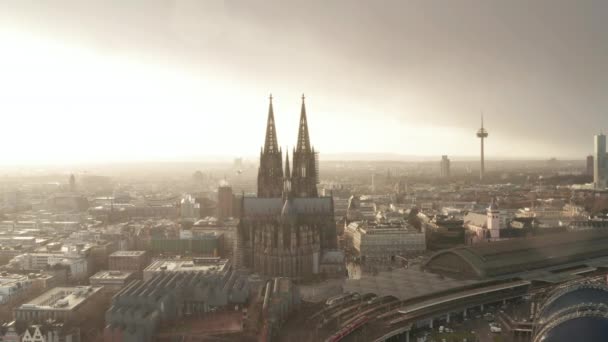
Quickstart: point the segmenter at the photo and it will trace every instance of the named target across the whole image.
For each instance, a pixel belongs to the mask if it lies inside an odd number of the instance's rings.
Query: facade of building
[[[191,195],[184,195],[180,201],[180,215],[181,219],[186,220],[196,220],[200,218],[200,204],[196,202],[196,198]]]
[[[594,174],[594,156],[592,155],[588,155],[586,158],[586,165],[585,174],[589,176],[593,176]]]
[[[443,178],[449,178],[450,176],[450,160],[447,155],[443,155],[440,164],[440,177]]]
[[[94,317],[102,306],[102,297],[101,287],[83,286],[75,287],[57,287],[50,290],[15,309],[14,313],[16,321],[23,321],[37,323],[41,323],[49,319],[61,322],[69,323],[83,322]]]
[[[149,280],[159,273],[185,273],[192,272],[215,273],[223,273],[230,269],[231,267],[229,260],[212,257],[198,257],[196,258],[187,259],[179,258],[162,258],[154,259],[150,265],[144,270],[143,275],[144,281]]]
[[[103,287],[102,291],[107,294],[112,294],[116,293],[125,286],[136,279],[135,273],[131,272],[119,271],[100,271],[95,274],[89,278],[89,285],[96,287]]]
[[[221,222],[229,218],[234,216],[233,209],[234,196],[233,195],[232,188],[226,184],[222,184],[218,189],[217,213],[217,217]]]
[[[285,173],[281,165],[281,151],[278,147],[271,101],[270,105],[265,143],[261,153],[258,183],[258,197],[242,197],[239,227],[237,233],[236,254],[235,258],[237,267],[244,267],[265,275],[301,278],[307,278],[319,272],[319,261],[323,251],[336,248],[337,240],[332,197],[318,197],[317,188],[318,171],[316,153],[310,143],[305,106],[303,97],[300,118],[297,145],[293,152],[293,166],[289,161],[289,155],[286,156]]]
[[[133,272],[137,278],[141,278],[142,273],[144,269],[148,266],[149,262],[149,257],[147,251],[118,251],[111,254],[109,258],[109,270],[114,271],[118,271]]]
[[[153,341],[160,328],[161,323],[170,324],[179,321],[188,316],[204,314],[215,308],[237,305],[241,305],[247,302],[251,291],[248,277],[233,270],[229,267],[211,272],[209,268],[203,269],[192,268],[188,271],[186,266],[182,271],[176,272],[162,271],[154,272],[151,278],[134,281],[115,295],[112,300],[112,305],[106,312],[106,327],[104,331],[104,342],[134,342]]]
[[[190,237],[174,239],[170,238],[152,238],[150,242],[150,248],[154,254],[165,254],[180,255],[185,254],[199,256],[215,257],[222,254],[223,238],[223,233],[209,232],[204,234],[197,234],[197,236],[190,236]]]
[[[0,304],[3,305],[13,301],[18,298],[21,298],[32,290],[32,280],[27,277],[29,276],[18,274],[9,274],[5,272],[0,276]]]
[[[349,236],[353,249],[357,251],[362,258],[371,259],[389,259],[395,256],[413,252],[426,251],[426,240],[425,233],[404,222],[394,222],[382,224],[371,222],[360,221],[362,222],[351,222],[346,228],[345,233]]]
[[[210,233],[213,233],[217,235],[222,235],[221,244],[219,250],[219,256],[224,258],[233,259],[236,237],[237,228],[239,223],[238,219],[223,220],[221,222],[214,218],[208,218],[197,221],[191,229],[192,237],[195,238],[206,235]]]
[[[606,136],[603,134],[599,134],[594,137],[594,173],[593,171],[594,179],[594,185],[596,189],[605,189],[608,184],[608,159],[606,153]]]
[[[22,270],[44,270],[56,265],[64,266],[69,268],[69,277],[74,280],[80,280],[85,279],[89,276],[89,272],[91,261],[90,256],[76,253],[26,253],[17,256],[10,261],[11,267]]]
[[[78,342],[82,341],[79,328],[71,326],[67,326],[62,323],[46,323],[39,325],[32,325],[26,328],[20,341],[21,342]]]

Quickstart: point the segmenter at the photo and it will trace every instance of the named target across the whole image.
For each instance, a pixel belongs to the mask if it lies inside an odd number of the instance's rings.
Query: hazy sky
[[[273,92],[279,144],[295,145],[301,93],[306,93],[312,143],[323,154],[350,152],[431,155],[469,156],[478,154],[479,144],[475,137],[482,109],[490,136],[486,148],[489,158],[537,157],[582,158],[592,150],[592,135],[608,126],[608,1],[555,0],[451,1],[410,0],[229,1],[207,0],[175,1],[140,0],[64,1],[0,0],[0,71],[1,163],[149,160],[182,160],[211,155],[255,156],[262,145],[269,92]]]

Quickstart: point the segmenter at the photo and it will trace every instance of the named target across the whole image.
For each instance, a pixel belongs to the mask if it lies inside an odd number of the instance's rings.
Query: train
[[[360,317],[344,327],[334,334],[324,341],[327,342],[337,342],[351,333],[369,321],[369,318],[366,316],[362,316]]]
[[[332,297],[331,297],[326,301],[326,305],[330,306],[345,302],[352,298],[352,299],[356,299],[359,295],[355,293],[346,293],[344,294],[339,295]]]

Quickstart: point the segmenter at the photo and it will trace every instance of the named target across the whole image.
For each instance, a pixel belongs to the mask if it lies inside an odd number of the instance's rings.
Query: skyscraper
[[[606,150],[606,136],[603,134],[599,134],[594,136],[594,185],[596,189],[605,189],[607,186],[608,174],[608,170]]]
[[[440,177],[443,178],[449,178],[450,176],[450,160],[447,155],[443,155],[440,164]]]
[[[72,192],[76,192],[76,182],[74,174],[71,174],[69,178],[69,191]]]
[[[485,172],[484,149],[484,139],[488,137],[488,133],[485,129],[483,123],[483,116],[482,114],[481,121],[481,127],[478,131],[477,133],[477,137],[480,138],[481,142],[481,155],[480,176],[480,180],[483,180]]]
[[[588,155],[586,159],[586,169],[585,174],[589,176],[593,176],[594,174],[594,159],[593,155]]]
[[[224,221],[228,218],[233,216],[233,201],[234,197],[233,195],[232,188],[226,183],[221,183],[218,189],[217,210],[217,216],[220,221]]]

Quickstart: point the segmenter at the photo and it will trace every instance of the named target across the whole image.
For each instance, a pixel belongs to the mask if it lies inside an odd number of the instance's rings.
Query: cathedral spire
[[[292,156],[293,160],[293,166],[291,170],[291,186],[294,197],[317,197],[317,177],[316,156],[310,142],[306,113],[305,102],[305,98],[302,94],[302,103],[299,127],[297,144]]]
[[[302,97],[302,101],[300,119],[297,144],[296,150],[299,152],[310,152],[310,141],[309,137],[307,121],[305,103],[305,97],[303,93]]]
[[[282,153],[278,146],[276,132],[273,109],[272,98],[270,94],[269,101],[270,99],[269,107],[266,134],[264,146],[260,155],[260,161],[258,173],[258,197],[264,197],[268,198],[277,197],[281,197],[283,185],[283,176]]]
[[[275,153],[279,151],[278,147],[274,116],[273,109],[273,104],[272,102],[273,98],[271,93],[269,99],[269,106],[267,124],[265,140],[264,149],[264,153]]]

